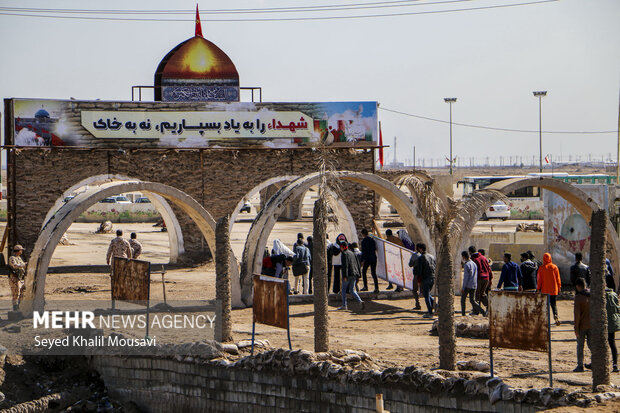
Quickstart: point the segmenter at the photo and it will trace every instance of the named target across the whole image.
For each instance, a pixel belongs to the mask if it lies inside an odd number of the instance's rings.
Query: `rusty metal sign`
[[[489,295],[489,328],[490,348],[506,348],[545,352],[549,351],[549,319],[548,298],[546,294],[505,291],[491,291]]]
[[[114,257],[112,265],[113,270],[111,276],[112,300],[139,301],[146,303],[149,299],[150,273],[150,262],[119,257]]]
[[[288,312],[288,281],[279,278],[262,275],[253,275],[253,322],[288,329],[289,325]]]

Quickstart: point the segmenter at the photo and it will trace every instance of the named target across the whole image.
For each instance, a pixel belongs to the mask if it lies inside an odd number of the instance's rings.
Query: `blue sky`
[[[243,86],[262,86],[264,101],[378,101],[383,108],[445,120],[449,117],[444,97],[458,97],[453,109],[454,122],[538,131],[538,100],[531,95],[533,90],[549,90],[543,101],[543,129],[554,131],[586,131],[617,130],[620,92],[619,0],[562,0],[545,4],[449,13],[363,19],[341,19],[283,22],[210,22],[221,17],[202,12],[203,35],[224,50],[235,63]],[[2,97],[131,100],[131,85],[152,85],[156,65],[171,48],[194,34],[193,22],[138,22],[56,19],[0,15],[0,93]],[[410,162],[414,144],[418,157],[441,158],[448,153],[449,125],[408,117],[379,109],[384,138],[389,145],[398,136],[397,160]],[[538,152],[538,133],[503,132],[454,126],[454,154],[465,159],[472,156],[537,156]],[[617,133],[600,134],[545,134],[543,152],[566,158],[570,154],[616,155]],[[0,7],[107,9],[195,9],[195,1],[62,1],[0,1]],[[443,5],[435,4],[364,11],[322,12],[314,15],[385,13],[478,7],[521,2],[517,0],[473,0]],[[198,2],[201,10],[224,8],[259,8],[308,5],[299,1],[220,1]],[[326,0],[317,4],[362,3]],[[193,16],[162,16],[153,17],[189,19]],[[387,149],[386,159],[394,157]]]

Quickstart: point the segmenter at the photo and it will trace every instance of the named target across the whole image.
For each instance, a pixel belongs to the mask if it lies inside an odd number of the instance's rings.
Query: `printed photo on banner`
[[[404,286],[404,278],[402,260],[401,253],[401,249],[396,245],[386,242],[384,243],[386,266],[387,280],[399,286]]]

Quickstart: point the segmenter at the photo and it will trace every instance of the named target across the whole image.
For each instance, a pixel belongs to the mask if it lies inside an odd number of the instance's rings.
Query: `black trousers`
[[[376,262],[371,263],[365,262],[364,261],[363,270],[362,268],[363,287],[364,289],[368,289],[367,275],[367,271],[370,266],[371,272],[371,273],[374,283],[375,290],[378,290],[378,280],[376,270]]]
[[[608,333],[608,340],[612,355],[613,365],[617,365],[618,354],[617,351],[615,340],[615,332],[611,332],[613,333]]]
[[[554,317],[557,318],[558,316],[557,306],[556,302],[557,296],[555,295],[550,295],[550,305],[552,309]]]
[[[341,266],[339,265],[334,265],[333,268],[333,273],[334,277],[333,282],[333,290],[332,288],[333,293],[339,293],[341,288],[340,286],[341,270]]]
[[[331,282],[332,274],[332,269],[333,267],[330,260],[327,263],[327,293],[329,294]]]

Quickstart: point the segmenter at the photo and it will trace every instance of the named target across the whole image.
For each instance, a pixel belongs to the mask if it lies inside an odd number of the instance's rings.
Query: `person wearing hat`
[[[13,247],[13,254],[9,259],[8,265],[10,270],[9,277],[9,283],[12,296],[13,310],[17,310],[25,289],[24,281],[26,269],[26,264],[21,257],[24,249],[21,245],[18,244]]]

